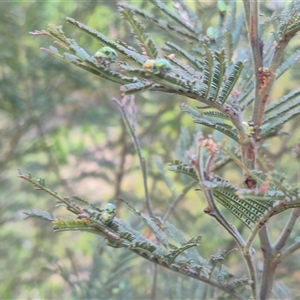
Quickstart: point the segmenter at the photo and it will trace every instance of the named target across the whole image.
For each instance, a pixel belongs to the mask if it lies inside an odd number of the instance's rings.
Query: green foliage
[[[105,239],[108,246],[115,248],[125,248],[146,259],[171,270],[209,282],[220,287],[225,292],[230,294],[234,293],[230,282],[233,280],[233,274],[228,278],[228,272],[221,268],[215,270],[215,265],[205,261],[197,252],[191,253],[191,249],[200,245],[201,240],[201,236],[195,236],[186,241],[178,230],[167,221],[165,230],[162,229],[152,220],[159,221],[160,226],[164,226],[159,218],[155,217],[151,218],[135,209],[126,201],[120,199],[130,210],[143,219],[143,220],[151,229],[162,246],[153,243],[148,240],[137,231],[120,219],[113,217],[107,222],[103,215],[112,209],[115,214],[115,207],[109,202],[104,209],[99,208],[94,205],[75,197],[68,198],[66,197],[62,198],[46,186],[44,180],[33,178],[28,172],[27,174],[20,174],[20,178],[24,179],[32,184],[38,189],[43,191],[53,196],[69,211],[76,215],[77,218],[53,218],[47,213],[35,210],[26,213],[28,216],[52,222],[54,231],[81,231],[90,232],[101,236]],[[78,199],[80,203],[85,205],[77,205]],[[180,244],[175,247],[175,243]]]
[[[142,50],[143,51],[147,54],[147,56],[153,59],[157,58],[157,54],[158,54],[157,48],[154,42],[148,35],[144,33],[144,28],[142,24],[138,21],[135,18],[133,13],[130,9],[125,7],[119,6],[119,10],[122,16],[127,20],[132,28],[133,32],[138,40]]]
[[[90,73],[119,87],[114,103],[120,111],[123,119],[119,121],[113,108],[102,113],[95,112],[99,107],[98,103],[90,110],[95,116],[94,122],[87,117],[87,124],[96,124],[93,129],[88,128],[85,133],[90,138],[88,143],[79,142],[78,151],[84,156],[88,151],[90,158],[96,162],[95,173],[86,178],[101,178],[99,206],[77,196],[63,197],[47,187],[43,179],[35,179],[28,173],[20,177],[57,200],[62,207],[74,215],[58,217],[50,213],[34,209],[26,210],[28,216],[52,222],[54,231],[83,231],[101,236],[112,251],[129,251],[153,264],[153,283],[150,298],[155,298],[162,284],[157,281],[157,265],[209,285],[196,291],[197,298],[269,299],[273,290],[274,295],[279,294],[274,279],[276,267],[300,247],[297,239],[291,246],[285,246],[299,215],[300,204],[299,189],[292,173],[286,178],[279,169],[273,153],[271,139],[299,115],[299,90],[284,91],[284,95],[270,94],[278,79],[299,59],[298,49],[283,61],[283,55],[289,43],[300,29],[300,4],[298,0],[291,1],[279,16],[276,12],[260,22],[257,1],[244,2],[244,12],[239,12],[235,1],[189,5],[183,1],[173,1],[173,8],[167,3],[156,0],[141,4],[139,8],[123,3],[117,4],[123,22],[128,22],[132,35],[125,33],[121,40],[113,34],[103,34],[73,15],[67,18],[67,23],[87,35],[83,38],[61,26],[50,24],[48,30],[37,30],[31,34],[53,39],[55,45],[40,49],[57,59],[56,64],[67,62],[72,69],[65,70],[69,75],[73,69]],[[232,240],[227,249],[224,240],[218,241],[221,254],[213,255],[207,253],[204,246],[208,239],[202,236],[198,207],[202,207],[206,217],[213,217]],[[40,115],[35,113],[28,116],[28,122],[33,118],[43,140],[43,146],[48,155],[48,163],[57,175],[57,187],[61,182],[60,165],[67,165],[71,159],[66,142],[50,130],[58,155],[56,163],[41,130]],[[174,95],[193,99],[198,105],[180,104],[181,111],[191,118],[199,132],[191,139],[190,126],[181,127],[181,119],[167,100],[174,100]],[[275,216],[292,208],[292,213],[277,241],[272,244],[267,229]],[[236,245],[244,259],[243,272],[234,276],[223,263]],[[162,162],[175,155],[175,147],[179,160],[169,162],[169,170],[182,174],[181,179],[171,178]],[[257,277],[258,268],[254,251],[256,247],[264,249],[261,278]],[[199,202],[181,203],[187,193],[196,185]],[[95,91],[94,81],[89,78],[78,80],[85,96],[88,89]],[[105,136],[95,136],[100,123],[104,130],[119,127]],[[99,287],[89,292],[75,293],[77,297],[93,297]],[[115,298],[122,298],[128,290],[119,286]],[[163,152],[153,169],[151,157],[158,152]],[[135,149],[140,167],[125,162],[131,161]],[[142,108],[135,104],[134,93],[144,99]],[[102,202],[104,198],[119,199],[118,204],[112,200],[105,206]],[[238,174],[238,179],[228,178],[228,171]],[[285,147],[279,153],[284,167]],[[104,185],[114,186],[110,194],[105,190]],[[99,143],[104,140],[100,156],[98,160]],[[126,221],[127,214],[123,212],[124,205],[131,213]],[[192,232],[186,240],[183,230]],[[257,246],[255,239],[258,234],[261,243]],[[78,182],[85,177],[84,172],[80,173]],[[210,240],[214,242],[214,234],[209,233]],[[120,266],[121,256],[114,264]],[[67,282],[70,278],[64,273],[63,277]],[[134,180],[125,181],[130,174]],[[182,130],[177,143],[173,142]],[[106,293],[104,297],[112,297],[112,293]],[[9,105],[4,104],[2,110],[8,109]],[[76,83],[70,90],[76,92]],[[34,111],[32,103],[27,109]],[[91,38],[94,42],[82,42]],[[126,136],[129,131],[132,141]],[[99,165],[105,168],[98,172]],[[143,149],[148,143],[149,149]]]
[[[250,229],[259,226],[260,222],[265,219],[275,215],[285,210],[300,206],[300,202],[298,198],[298,189],[290,187],[286,190],[282,185],[278,186],[276,179],[269,183],[273,186],[277,186],[277,190],[270,190],[266,193],[260,193],[256,191],[245,189],[242,190],[238,187],[233,185],[219,177],[215,177],[214,181],[209,182],[209,187],[212,191],[216,200],[226,208]],[[192,166],[183,163],[179,161],[175,161],[169,164],[169,169],[178,173],[181,173],[189,176],[196,180],[199,180],[195,171]],[[256,176],[252,174],[253,177],[260,181]]]
[[[141,56],[136,49],[122,46],[116,42],[111,40],[88,26],[71,18],[66,18],[69,22],[90,35],[106,46],[119,52],[132,60],[135,65],[143,65],[147,72],[150,68],[152,74],[158,76],[152,76],[148,80],[160,84],[156,87],[154,84],[150,89],[168,92],[177,91],[182,91],[202,96],[202,98],[222,104],[226,102],[237,80],[243,65],[240,61],[236,63],[222,88],[223,78],[228,74],[228,69],[226,66],[225,51],[216,52],[212,55],[206,44],[201,41],[199,45],[202,48],[201,59],[193,56],[176,44],[168,41],[167,45],[192,62],[196,69],[187,69],[172,68],[171,64],[166,60],[159,60],[151,62],[149,59],[156,58],[158,50],[148,36],[141,33],[143,29],[141,25],[135,18],[135,11],[127,7],[121,6],[120,11],[133,28],[140,43],[145,51]],[[69,57],[66,53],[62,55],[50,48],[46,51],[55,56],[67,61],[104,78],[118,83],[123,84],[127,81],[136,82],[138,77],[147,77],[147,73],[134,66],[128,66],[128,62],[120,62],[121,67],[127,75],[132,76],[131,79],[119,73],[107,68],[100,68],[90,58],[86,51],[79,47],[74,40],[66,37],[61,27],[52,27],[47,31],[36,31],[34,35],[49,35],[59,41],[59,45],[65,49],[68,49],[78,57]],[[139,92],[143,90],[148,89],[150,85],[142,79],[135,83],[121,87],[122,92],[127,93]],[[155,2],[169,17],[178,20],[162,3]],[[197,76],[199,71],[202,73],[200,82],[197,82]],[[180,65],[179,60],[176,64]]]
[[[297,32],[300,28],[300,20],[299,11],[300,13],[299,6],[300,2],[296,0],[297,1],[291,1],[287,7],[282,13],[279,20],[278,33],[277,33],[279,38],[283,38],[283,37],[291,35],[292,36],[297,33]]]
[[[277,69],[276,73],[276,77],[278,78],[283,74],[298,61],[299,61],[300,57],[300,51],[298,50],[291,54],[293,55],[288,56],[286,60],[284,60],[280,67]]]

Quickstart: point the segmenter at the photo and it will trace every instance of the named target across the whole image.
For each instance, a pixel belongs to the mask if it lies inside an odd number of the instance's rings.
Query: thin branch
[[[250,1],[249,23],[248,32],[248,37],[250,44],[252,52],[253,69],[254,73],[255,91],[255,97],[252,116],[253,121],[255,125],[261,125],[262,120],[260,120],[264,112],[264,108],[262,108],[262,100],[260,96],[261,90],[262,78],[263,74],[261,74],[263,66],[263,48],[262,50],[263,45],[258,33],[258,25],[259,9],[257,0],[252,0],[254,1]],[[267,99],[264,99],[265,104],[266,102]]]
[[[156,298],[157,282],[158,266],[156,263],[154,264],[153,265],[153,276],[151,289],[150,296],[150,300],[155,300]]]
[[[113,101],[116,103],[120,110],[122,114],[124,121],[128,128],[134,144],[139,159],[141,170],[142,170],[143,182],[145,197],[146,205],[149,215],[151,216],[153,215],[152,211],[152,207],[150,199],[148,190],[147,177],[147,166],[145,158],[142,155],[140,143],[138,138],[136,134],[134,125],[129,119],[126,106],[126,101],[128,98],[128,96],[124,96],[124,97],[120,102],[119,100],[114,98]]]
[[[253,64],[254,70],[258,70],[258,68],[263,66],[262,47],[261,42],[258,31],[259,6],[259,1],[257,0],[251,0],[250,3],[250,16],[249,22],[250,26],[248,32],[250,44],[252,51]]]
[[[258,92],[260,84],[259,74],[258,71],[263,65],[262,50],[258,34],[258,18],[259,14],[258,1],[256,0],[248,1],[250,0],[243,0],[245,14],[247,27],[248,37],[251,48],[254,74],[255,78],[254,83],[255,81],[255,98],[252,117],[253,121],[257,118],[254,117],[258,114],[259,109],[258,96]]]
[[[238,133],[239,137],[239,142],[242,148],[242,152],[246,154],[243,156],[244,160],[243,160],[246,165],[248,161],[253,161],[253,154],[254,144],[253,139],[248,137],[247,133],[242,123],[241,115],[232,105],[226,104],[218,104],[220,103],[210,101],[210,100],[200,96],[193,93],[177,90],[173,90],[169,88],[161,87],[154,87],[150,90],[171,93],[184,96],[198,101],[207,105],[223,113],[228,116],[235,127]]]
[[[250,253],[250,249],[253,242],[257,234],[261,228],[258,226],[256,226],[251,232],[246,242],[246,244],[244,248],[244,254],[247,255]]]
[[[170,205],[168,210],[163,218],[163,221],[167,221],[170,216],[174,210],[175,208],[184,197],[191,188],[197,184],[197,182],[193,180],[193,181],[188,184],[176,198],[171,205]]]
[[[275,73],[280,65],[283,54],[291,39],[293,38],[294,34],[292,35],[286,35],[278,41],[274,54],[269,70],[274,73]]]
[[[270,250],[271,246],[268,233],[267,231],[267,227],[266,227],[265,223],[270,217],[271,213],[270,211],[267,215],[262,218],[252,230],[246,242],[246,244],[244,248],[244,253],[246,254],[250,253],[250,250],[253,242],[257,234],[260,233],[260,238],[261,246],[265,248],[266,250]],[[265,225],[260,225],[263,224]],[[262,230],[262,234],[261,232]]]
[[[191,162],[194,167],[196,173],[199,180],[198,182],[200,187],[203,192],[208,205],[208,207],[203,211],[207,214],[211,216],[224,228],[228,231],[230,235],[234,238],[238,245],[242,248],[245,246],[245,241],[237,230],[234,226],[230,225],[217,208],[212,191],[202,183],[210,179],[206,177],[209,175],[204,173],[204,152],[202,146],[202,137],[198,136],[198,141],[197,158],[195,159],[191,158]]]
[[[202,182],[209,180],[209,178],[207,178],[202,166],[204,166],[203,162],[204,158],[203,155],[203,151],[201,143],[201,137],[198,137],[198,143],[197,156],[196,160],[192,160],[195,170],[199,179],[199,184],[205,196],[208,206],[205,210],[205,212],[216,220],[233,238],[237,243],[242,251],[245,246],[245,242],[243,238],[234,226],[230,225],[217,208],[212,191],[205,186]],[[253,250],[243,255],[247,266],[250,279],[251,283],[250,285],[253,297],[256,299],[258,294],[257,287],[257,276],[255,266],[254,255]]]
[[[235,127],[239,136],[239,143],[241,148],[243,163],[253,169],[255,158],[255,146],[253,138],[249,137],[244,126],[243,125],[243,121],[240,112],[231,105],[227,104],[220,104],[216,102],[213,102],[198,95],[195,95],[191,93],[182,92],[177,90],[175,93],[180,94],[208,105],[209,106],[216,109],[221,112],[228,116]],[[171,91],[166,91],[169,92]]]
[[[281,262],[292,254],[297,250],[300,248],[300,243],[296,242],[298,243],[295,243],[282,252],[280,256],[279,254],[274,261],[274,263],[278,263]]]
[[[257,282],[257,278],[256,265],[254,257],[254,251],[252,251],[252,252],[246,255],[245,254],[243,255],[246,262],[247,267],[250,280],[251,281],[250,285],[253,299],[257,299],[258,297]]]
[[[252,1],[247,0],[243,0],[243,4],[245,16],[245,19],[247,27],[247,32],[251,31],[250,30],[249,27],[250,29],[250,2]]]
[[[205,209],[205,213],[209,215],[215,219],[234,239],[242,249],[245,244],[245,242],[240,234],[234,226],[229,224],[227,221],[222,215],[214,202],[213,195],[211,191],[206,188],[202,189],[206,199],[210,199],[209,207]]]
[[[126,131],[124,126],[121,126],[122,130],[120,138],[120,142],[122,146],[120,157],[120,162],[118,167],[118,171],[116,173],[116,179],[114,197],[116,198],[120,195],[121,191],[121,187],[125,171],[125,162],[128,149],[126,142]],[[122,122],[124,125],[123,121]]]
[[[29,182],[33,185],[34,185],[36,190],[42,190],[58,200],[59,201],[63,203],[68,207],[72,207],[72,212],[77,213],[75,214],[80,214],[81,212],[75,205],[71,205],[69,201],[68,201],[64,198],[59,196],[56,192],[54,192],[50,189],[45,186],[45,185],[39,182],[42,180],[38,179],[34,179],[29,176],[31,175],[26,175],[20,174],[18,177],[24,180]]]
[[[152,205],[150,200],[148,187],[147,178],[147,162],[145,158],[143,156],[141,163],[143,178],[143,182],[145,194],[146,205],[149,215],[152,216],[153,214],[152,209]]]
[[[261,65],[261,70],[255,69],[255,75],[260,71],[259,78],[255,81],[260,84],[256,88],[256,92],[253,111],[252,118],[255,126],[258,128],[263,124],[264,115],[266,106],[269,98],[270,93],[274,84],[276,80],[276,74],[275,76],[276,71],[280,65],[281,59],[286,48],[290,41],[294,35],[287,35],[280,39],[277,44],[272,61],[270,65],[269,69],[265,68]],[[260,132],[258,130],[255,135],[258,137]]]
[[[207,210],[206,213],[213,217],[234,239],[237,243],[242,250],[245,246],[245,242],[242,237],[238,231],[234,226],[229,224],[225,218],[222,215],[215,204],[213,199],[213,195],[211,191],[210,191],[205,188],[203,191],[206,196],[206,199],[209,198],[211,202],[210,203],[210,210]],[[245,254],[244,252],[243,254],[248,270],[249,275],[251,283],[252,284],[250,284],[253,296],[256,300],[258,291],[257,290],[257,276],[255,266],[254,256],[254,252],[252,251]]]
[[[155,261],[157,264],[163,267],[178,273],[185,275],[189,277],[194,278],[207,284],[223,291],[233,298],[234,299],[246,300],[246,298],[241,294],[231,288],[230,285],[225,285],[221,284],[215,280],[199,274],[200,273],[193,271],[195,270],[188,268],[190,267],[181,268],[177,265],[176,264],[166,265],[164,261]],[[145,255],[145,253],[134,249],[129,249],[134,252],[138,255],[150,261],[150,262],[154,262],[154,260],[150,257]]]
[[[139,141],[141,141],[144,139],[142,138],[148,137],[151,132],[154,129],[153,124],[154,124],[158,123],[158,119],[166,112],[170,109],[168,105],[162,109],[155,114],[152,119],[152,122],[140,132],[139,137]],[[131,151],[132,146],[132,142],[130,141],[123,140],[121,136],[121,138],[122,139],[114,141],[108,141],[108,145],[106,146],[113,148],[117,145],[119,145],[121,140],[122,143],[124,143],[122,151],[126,152],[127,153]],[[121,127],[124,129],[124,126]]]
[[[176,263],[170,263],[163,257],[159,258],[152,253],[147,251],[144,249],[138,249],[134,247],[130,247],[130,242],[123,237],[119,236],[119,232],[115,231],[112,226],[109,226],[96,219],[92,219],[92,223],[84,227],[72,227],[58,228],[55,230],[56,232],[65,231],[84,231],[99,235],[107,240],[113,243],[114,247],[116,246],[126,248],[131,251],[145,259],[149,260],[151,262],[179,273],[206,283],[219,289],[226,293],[234,299],[246,300],[246,299],[243,295],[232,289],[231,284],[222,284],[215,280],[201,274],[201,270],[195,269],[188,266],[183,268]],[[42,190],[68,206],[73,208],[72,212],[76,214],[80,214],[81,210],[48,188],[47,188],[37,179],[32,179],[30,176],[20,175],[19,177],[31,183],[38,189]],[[115,217],[113,222],[118,222],[115,224],[120,224],[121,220],[117,221]],[[120,228],[120,226],[116,226],[116,228]]]
[[[289,238],[294,227],[296,222],[300,215],[300,208],[294,208],[292,211],[292,212],[287,223],[286,223],[285,227],[281,233],[281,234],[278,239],[273,245],[273,246],[277,251],[281,251],[284,246],[285,245],[288,238]]]

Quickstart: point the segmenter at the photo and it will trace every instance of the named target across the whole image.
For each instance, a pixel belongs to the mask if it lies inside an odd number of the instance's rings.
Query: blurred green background
[[[93,55],[101,45],[64,22],[66,15],[75,18],[114,39],[119,38],[129,44],[136,45],[132,34],[117,12],[116,1],[100,1],[36,2],[0,2],[0,144],[0,299],[144,299],[149,297],[153,279],[153,266],[140,258],[136,258],[128,251],[108,248],[102,240],[87,233],[53,233],[49,223],[25,218],[24,211],[33,208],[64,214],[62,209],[56,209],[54,200],[17,178],[18,169],[31,172],[33,176],[45,178],[48,186],[62,195],[78,195],[100,205],[121,195],[141,210],[145,210],[141,172],[132,142],[116,106],[111,99],[120,97],[119,87],[51,57],[38,48],[50,46],[52,42],[47,36],[36,37],[28,34],[37,30],[47,29],[49,23],[63,26],[67,36],[74,38]],[[191,145],[197,128],[188,117],[181,114],[178,105],[187,100],[169,95],[147,92],[136,96],[137,116],[136,128],[148,166],[150,191],[154,209],[159,216],[165,214],[174,198],[164,183],[157,166],[158,155],[164,164],[180,155],[177,139],[183,131],[187,145]],[[215,222],[204,215],[204,202],[200,201],[198,192],[191,190],[176,208],[170,220],[181,229],[187,238],[202,232],[206,242],[200,251],[204,257],[235,247]],[[203,288],[201,283],[159,268],[156,298],[161,299],[194,298]],[[296,181],[296,166],[290,164],[290,148],[296,142],[299,132],[296,121],[287,128],[291,134],[280,140],[276,138],[270,141],[273,150],[268,153],[277,169],[286,171],[286,165],[289,164],[289,175]],[[280,268],[279,280],[290,285],[300,280],[299,264],[293,257]],[[293,69],[281,82],[273,93],[275,99],[296,86],[300,76]],[[240,256],[236,252],[227,259],[233,273],[244,274]],[[223,175],[239,183],[241,174],[232,163]],[[287,214],[272,221],[273,237],[277,236]],[[176,184],[176,193],[180,193],[185,185],[184,179],[170,172],[170,176]],[[209,19],[216,2],[206,2],[208,14],[204,20],[204,28],[210,26]],[[121,217],[138,226],[138,222],[121,207],[118,212]],[[163,47],[164,35],[155,35],[156,41]],[[134,6],[148,6],[146,2],[133,2]],[[296,42],[288,51],[293,51],[300,46]],[[278,7],[264,8],[267,14]]]

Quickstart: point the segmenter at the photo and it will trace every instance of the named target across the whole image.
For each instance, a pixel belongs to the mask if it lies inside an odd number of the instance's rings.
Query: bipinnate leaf
[[[130,10],[129,8],[125,8],[120,5],[119,10],[121,14],[129,23],[135,36],[139,42],[140,45],[142,49],[146,53],[148,57],[153,59],[157,58],[158,52],[158,50],[153,40],[144,32],[144,28],[142,24],[136,19],[134,15],[134,11]]]
[[[29,217],[33,218],[37,218],[48,221],[52,221],[56,218],[53,214],[53,217],[49,212],[37,210],[33,209],[35,210],[30,210],[24,211],[24,215],[25,214]]]

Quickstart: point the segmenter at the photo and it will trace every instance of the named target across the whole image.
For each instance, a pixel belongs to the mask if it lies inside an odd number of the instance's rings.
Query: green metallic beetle
[[[148,73],[153,73],[153,71],[155,60],[149,59],[151,60],[147,60],[143,65],[143,67],[147,74]]]
[[[103,223],[107,223],[106,224],[111,222],[115,216],[116,212],[116,206],[114,204],[110,203],[108,203],[102,213],[100,217],[100,219]]]
[[[217,30],[213,27],[211,26],[207,28],[206,33],[207,36],[211,41],[215,41],[217,36]]]
[[[146,72],[146,76],[147,74],[162,75],[162,76],[164,75],[171,70],[171,64],[165,59],[158,59],[156,60],[148,60],[144,63],[143,67]]]
[[[97,51],[94,55],[93,57],[96,62],[103,65],[108,66],[112,63],[113,63],[117,62],[118,58],[117,54],[115,50],[107,46],[105,46]]]
[[[219,12],[224,14],[226,12],[227,8],[227,7],[224,1],[223,0],[219,0],[217,3],[218,8]]]
[[[116,206],[114,204],[110,203],[109,202],[106,206],[105,210],[108,212],[113,214],[113,212],[114,214],[116,210]]]
[[[170,71],[171,70],[171,66],[170,62],[165,59],[159,59],[155,61],[154,66],[154,74],[164,74]]]

